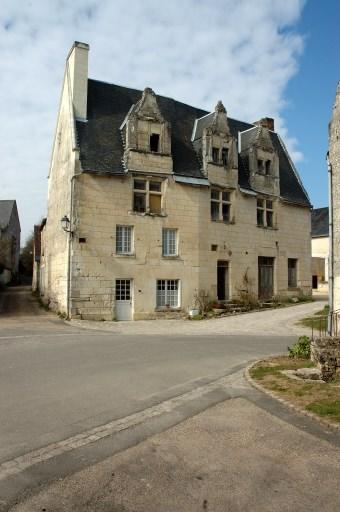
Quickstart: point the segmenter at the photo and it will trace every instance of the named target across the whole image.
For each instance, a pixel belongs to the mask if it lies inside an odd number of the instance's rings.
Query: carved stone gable
[[[125,119],[121,128],[124,147],[124,166],[128,170],[147,172],[153,174],[167,174],[172,173],[173,165],[171,154],[171,130],[170,123],[165,120],[162,114],[158,104],[156,95],[152,89],[148,87],[144,89],[141,99],[136,104],[132,106]]]
[[[238,157],[236,139],[231,135],[226,110],[222,102],[218,101],[213,113],[200,119],[195,123],[202,123],[204,127],[202,131],[202,142],[201,140],[203,169],[205,174],[213,184],[232,188],[236,188],[238,180]]]
[[[143,120],[153,120],[160,123],[164,123],[164,119],[162,115],[158,106],[156,95],[151,88],[146,87],[143,92],[142,97],[137,103],[132,111],[132,112],[138,119]]]
[[[279,174],[279,159],[278,154],[273,144],[268,126],[259,124],[253,128],[241,133],[241,153],[242,157],[248,158],[249,164],[249,179],[251,187],[258,192],[274,195],[279,195],[280,191]]]

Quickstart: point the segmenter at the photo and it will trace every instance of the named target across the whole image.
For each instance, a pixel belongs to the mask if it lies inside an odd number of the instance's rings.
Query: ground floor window
[[[291,288],[296,288],[297,286],[297,259],[288,258],[288,287]]]
[[[156,307],[179,307],[179,280],[157,280],[156,303]]]

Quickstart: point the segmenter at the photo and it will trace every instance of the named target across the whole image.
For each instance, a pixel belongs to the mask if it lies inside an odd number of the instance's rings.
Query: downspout
[[[332,333],[332,315],[334,307],[334,250],[333,221],[333,198],[332,175],[332,166],[329,160],[329,152],[326,156],[328,172],[329,192],[329,304],[328,327],[328,333],[331,337]]]
[[[74,232],[73,214],[74,210],[74,180],[77,176],[75,173],[71,178],[70,182],[71,186],[70,203],[70,226],[68,242],[68,257],[67,280],[67,319],[70,319],[71,306],[70,301],[71,303],[71,276],[72,254],[72,244]]]

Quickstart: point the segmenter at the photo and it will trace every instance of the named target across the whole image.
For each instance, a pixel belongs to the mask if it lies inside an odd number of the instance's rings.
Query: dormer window
[[[227,167],[228,165],[228,156],[229,152],[228,148],[223,148],[222,151],[222,162],[224,167]]]
[[[265,163],[265,174],[266,176],[270,176],[271,174],[271,160],[267,160]]]
[[[150,151],[153,152],[159,152],[159,138],[160,138],[159,134],[152,133],[150,136]]]
[[[264,174],[264,161],[262,159],[258,159],[257,161],[257,165],[258,173],[263,174]]]
[[[219,148],[213,147],[212,150],[212,161],[215,163],[219,163]]]

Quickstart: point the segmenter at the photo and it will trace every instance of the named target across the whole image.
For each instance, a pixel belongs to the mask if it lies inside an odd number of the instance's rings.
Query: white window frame
[[[175,228],[162,228],[162,257],[174,257],[178,256],[178,230]]]
[[[156,309],[160,309],[167,308],[176,309],[180,308],[181,284],[179,279],[157,279],[156,284]],[[163,290],[160,290],[159,287],[160,283],[162,283]],[[176,296],[173,292],[176,291]]]
[[[230,223],[232,218],[232,192],[229,190],[223,189],[211,188],[210,193],[210,205],[214,204],[218,204],[218,219],[213,219],[211,213],[211,207],[210,210],[211,221],[215,222],[220,221],[226,223]],[[228,220],[223,219],[223,205],[229,205],[229,216]],[[218,198],[212,198],[212,193],[214,192],[218,193]],[[228,199],[223,199],[223,194],[228,194]]]
[[[134,250],[134,227],[130,225],[116,225],[116,255],[129,255],[133,254]],[[119,248],[119,244],[121,244],[120,246]]]
[[[258,227],[267,228],[271,228],[271,229],[275,228],[275,224],[274,201],[271,199],[266,199],[262,197],[257,197],[256,214],[257,218],[256,216],[257,225]],[[263,212],[263,224],[259,224],[258,221],[258,213],[259,211]],[[268,220],[267,213],[271,213],[272,215],[272,223],[270,226],[267,221]],[[268,206],[267,202],[272,203],[271,207]],[[262,200],[262,205],[258,203]]]
[[[136,175],[133,179],[133,187],[132,208],[135,213],[159,215],[163,214],[163,181],[156,179],[152,178],[136,177]],[[139,212],[134,209],[134,203],[135,193],[141,194],[145,194],[145,212]],[[159,213],[153,212],[150,211],[150,195],[160,196],[161,200],[161,207]],[[135,181],[145,182],[145,189],[141,189],[135,188]],[[155,183],[160,184],[160,190],[158,191],[154,190],[150,190],[150,184]]]

